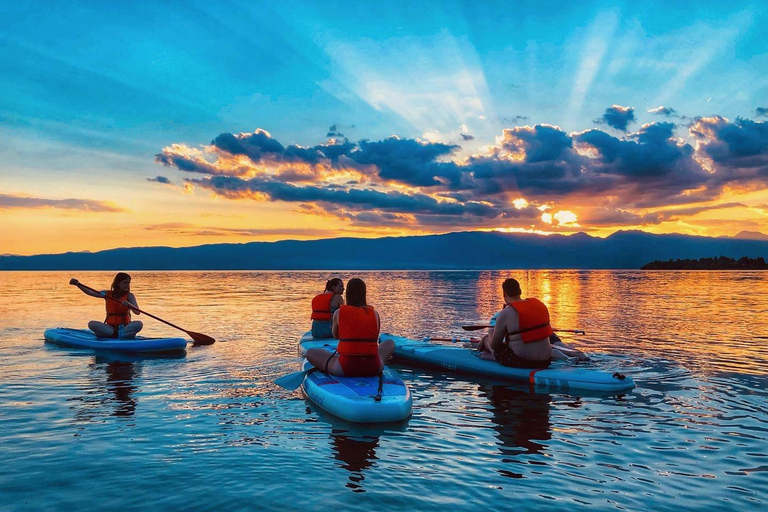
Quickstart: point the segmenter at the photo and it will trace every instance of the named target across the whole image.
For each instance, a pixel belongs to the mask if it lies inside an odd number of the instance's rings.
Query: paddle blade
[[[468,331],[473,331],[485,329],[492,327],[493,326],[487,325],[475,325],[473,326],[462,326],[462,329]]]
[[[195,344],[206,345],[210,345],[217,341],[213,338],[204,334],[194,332],[186,331],[189,336],[194,340]]]
[[[289,374],[279,378],[274,381],[275,384],[288,390],[294,390],[298,388],[303,382],[306,375],[311,372],[315,370],[315,368],[310,368],[310,369],[302,371]]]

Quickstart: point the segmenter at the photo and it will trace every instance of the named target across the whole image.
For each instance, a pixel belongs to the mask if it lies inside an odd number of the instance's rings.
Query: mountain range
[[[182,248],[158,247],[120,248],[91,253],[81,252],[27,256],[0,255],[0,270],[304,270],[509,269],[575,268],[588,269],[636,269],[653,260],[690,259],[724,256],[737,259],[743,257],[768,257],[768,236],[755,232],[746,232],[733,237],[716,238],[675,234],[653,234],[641,231],[619,231],[605,238],[594,237],[584,233],[545,236],[532,234],[489,232],[460,232],[436,235],[379,238],[375,239],[342,238],[301,241],[254,242],[239,244],[213,244]]]

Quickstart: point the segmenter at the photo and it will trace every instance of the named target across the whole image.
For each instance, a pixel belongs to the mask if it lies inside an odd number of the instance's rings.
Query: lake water
[[[133,358],[58,347],[43,342],[45,327],[85,327],[89,319],[103,319],[103,303],[66,284],[71,276],[97,289],[108,288],[113,272],[4,272],[0,281],[0,510],[360,510],[618,510],[759,510],[768,505],[768,338],[768,303],[768,272],[516,271],[481,272],[134,272],[132,287],[142,309],[182,327],[217,338],[216,345],[190,348],[181,358]],[[332,276],[364,278],[369,300],[380,312],[384,331],[416,338],[467,336],[458,326],[486,321],[502,304],[500,284],[507,277],[519,278],[525,294],[547,302],[555,327],[586,330],[587,335],[566,339],[594,356],[588,366],[633,376],[638,388],[622,397],[539,391],[395,366],[415,398],[412,418],[400,424],[371,427],[356,426],[322,414],[299,391],[288,392],[274,385],[273,379],[298,369],[297,340],[309,327],[309,301]],[[147,336],[176,336],[184,333],[142,316]]]

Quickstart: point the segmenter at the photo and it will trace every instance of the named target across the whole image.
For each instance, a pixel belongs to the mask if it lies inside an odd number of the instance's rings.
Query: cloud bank
[[[606,110],[599,122],[623,132],[619,137],[598,128],[568,133],[556,126],[541,124],[505,128],[495,142],[476,154],[459,159],[460,146],[394,136],[378,141],[331,138],[326,143],[310,146],[283,144],[261,128],[251,133],[222,133],[201,149],[179,144],[168,146],[155,156],[157,162],[194,176],[186,177],[186,186],[206,190],[222,198],[295,203],[300,213],[340,218],[355,226],[399,226],[425,230],[459,227],[463,229],[496,228],[563,230],[604,226],[631,226],[656,224],[713,207],[703,205],[722,196],[727,189],[764,189],[768,181],[768,123],[741,118],[731,121],[720,116],[695,118],[686,126],[667,121],[645,124],[634,133],[627,130],[635,120],[633,107],[614,106]],[[668,118],[676,114],[672,108],[659,107],[650,111]]]

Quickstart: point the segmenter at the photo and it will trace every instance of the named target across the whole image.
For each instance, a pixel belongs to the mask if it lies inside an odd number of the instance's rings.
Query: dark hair
[[[513,297],[521,295],[521,289],[518,281],[512,278],[508,278],[503,282],[502,287],[504,293],[508,296]]]
[[[343,281],[339,278],[334,278],[327,281],[325,286],[325,290],[323,291],[329,292],[338,284],[343,284]]]
[[[350,306],[367,306],[366,297],[366,286],[363,280],[358,278],[353,278],[348,281],[346,291],[346,303]]]
[[[122,272],[118,272],[114,278],[110,290],[114,293],[118,283],[126,279],[126,278],[130,280],[132,278],[129,274]]]

